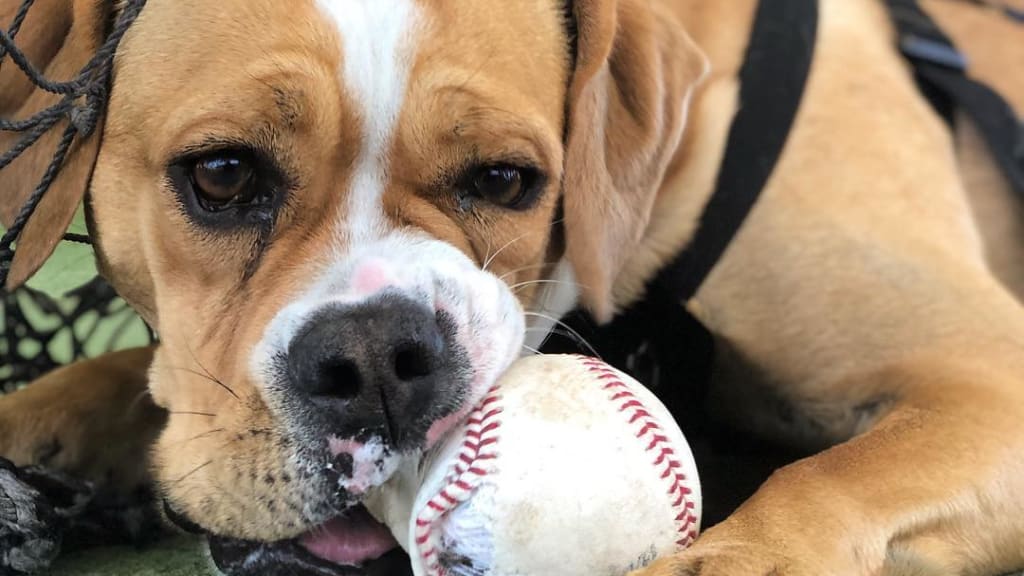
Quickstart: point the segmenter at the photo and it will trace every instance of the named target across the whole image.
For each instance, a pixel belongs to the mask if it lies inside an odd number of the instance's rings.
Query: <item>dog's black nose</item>
[[[453,377],[453,368],[443,329],[433,310],[407,298],[395,295],[386,295],[358,305],[333,308],[322,311],[308,321],[292,341],[288,351],[289,377],[295,389],[318,407],[321,415],[330,418],[336,434],[382,431],[397,443],[433,402],[439,387],[444,387]]]

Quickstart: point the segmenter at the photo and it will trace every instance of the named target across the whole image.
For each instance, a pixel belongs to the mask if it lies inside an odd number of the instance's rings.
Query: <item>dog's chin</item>
[[[294,576],[372,576],[381,575],[412,576],[410,561],[388,529],[377,521],[361,506],[357,506],[296,539],[272,543],[264,543],[209,536],[209,545],[211,556],[218,569],[228,576],[252,576],[270,574]]]

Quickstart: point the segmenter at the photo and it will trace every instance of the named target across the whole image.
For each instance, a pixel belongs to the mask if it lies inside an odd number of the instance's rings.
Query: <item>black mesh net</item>
[[[153,341],[153,334],[143,322],[103,279],[98,276],[58,298],[36,289],[24,286],[12,292],[0,291],[2,306],[0,312],[0,392],[9,392],[67,362],[94,356],[130,345]],[[139,341],[139,331],[144,333],[143,342]]]
[[[27,286],[11,292],[0,290],[0,392],[8,392],[64,363],[123,347],[122,337],[134,327],[137,335],[141,322],[103,280],[97,277],[57,298]],[[0,237],[0,286],[4,285],[13,260],[18,238],[62,166],[73,140],[92,132],[100,118],[106,103],[114,54],[121,38],[143,7],[145,0],[127,0],[121,3],[119,13],[105,41],[86,65],[71,80],[59,81],[45,77],[15,42],[27,15],[34,5],[34,0],[23,0],[11,20],[0,27],[0,64],[17,67],[39,89],[61,97],[56,103],[25,118],[0,118],[0,131],[21,134],[9,149],[0,151],[0,170],[38,142],[43,134],[67,120],[63,135],[42,178]],[[69,234],[69,239],[88,242],[88,238]]]

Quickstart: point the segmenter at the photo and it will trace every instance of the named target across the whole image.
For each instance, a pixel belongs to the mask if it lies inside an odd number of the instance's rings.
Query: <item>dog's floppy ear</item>
[[[661,180],[680,139],[691,93],[706,71],[706,59],[676,19],[648,0],[575,0],[573,10],[578,31],[576,64],[569,92],[569,126],[564,175],[566,250],[582,290],[582,302],[597,319],[605,322],[613,315],[612,284],[618,271],[644,233]]]
[[[34,67],[52,81],[72,80],[93,56],[103,39],[112,4],[101,0],[38,0],[30,7],[14,41]],[[70,150],[58,175],[19,237],[14,261],[5,288],[12,289],[27,280],[51,254],[69,225],[87,189],[100,140],[99,125],[86,138],[78,137]],[[0,219],[5,227],[10,225],[43,176],[67,125],[67,120],[61,120],[18,158],[0,171]],[[24,119],[58,102],[61,97],[38,88],[8,55],[0,66],[0,119]],[[0,27],[9,30],[22,4],[21,0],[0,0]],[[24,132],[0,132],[0,154],[9,150],[24,136]]]

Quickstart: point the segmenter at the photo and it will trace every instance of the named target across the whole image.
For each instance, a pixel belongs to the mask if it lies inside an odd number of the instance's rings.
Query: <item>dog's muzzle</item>
[[[445,390],[466,370],[464,354],[454,341],[454,325],[444,314],[397,294],[385,294],[360,304],[328,307],[313,316],[291,342],[288,352],[288,381],[293,388],[292,396],[333,439],[354,438],[363,443],[377,437],[392,450],[414,449],[422,440],[432,422],[425,417],[430,411],[424,408],[442,403]],[[332,451],[345,453],[343,442],[332,441]]]
[[[302,492],[303,526],[310,531],[291,540],[267,544],[211,537],[211,552],[226,574],[239,575],[262,573],[251,566],[277,567],[283,563],[297,574],[364,574],[353,567],[374,567],[382,559],[387,565],[398,542],[359,504],[369,490],[386,482],[404,459],[436,445],[470,410],[521,352],[525,330],[524,313],[514,293],[502,279],[482,269],[453,246],[422,235],[395,232],[369,243],[359,244],[318,272],[303,291],[294,295],[269,323],[251,355],[252,372],[267,407],[280,427],[296,489]],[[235,535],[255,534],[259,531],[237,531]]]

